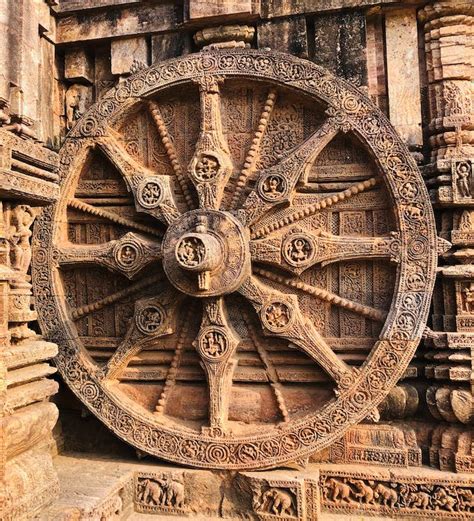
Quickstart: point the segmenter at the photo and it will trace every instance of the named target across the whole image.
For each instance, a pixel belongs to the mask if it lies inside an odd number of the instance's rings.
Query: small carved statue
[[[284,190],[283,183],[282,179],[278,176],[269,176],[264,182],[262,188],[263,192],[267,198],[271,199],[275,199],[279,198],[282,194]]]
[[[471,172],[470,165],[466,162],[460,162],[456,167],[456,173],[457,177],[456,182],[459,193],[462,197],[471,198],[471,191],[470,187],[471,181]]]
[[[459,225],[458,229],[461,231],[470,231],[474,230],[474,212],[471,210],[467,210],[463,211],[460,218]]]
[[[189,238],[182,241],[181,242],[178,247],[177,255],[179,259],[184,265],[189,266],[198,266],[202,261],[204,257],[205,251],[204,246],[201,241],[197,239],[195,241]]]
[[[359,499],[359,503],[369,504],[374,502],[374,492],[371,486],[367,485],[361,480],[352,480],[351,483],[355,486],[356,490],[354,496]]]
[[[31,260],[31,251],[30,240],[32,233],[31,226],[35,218],[35,216],[31,208],[26,205],[17,205],[12,211],[12,225],[10,228],[9,240],[11,249],[11,262],[12,268],[20,272],[26,276],[30,266]]]
[[[345,501],[348,503],[354,503],[350,496],[354,493],[349,485],[333,478],[329,478],[326,483],[331,493],[329,499],[335,503],[339,503]]]
[[[184,503],[185,495],[183,483],[172,478],[167,477],[163,477],[163,479],[156,478],[152,479],[145,479],[140,482],[141,489],[138,494],[138,499],[142,502],[148,505],[182,508]]]
[[[226,344],[225,339],[220,332],[210,331],[205,336],[203,340],[203,349],[206,354],[213,357],[218,357],[225,353],[226,348]]]
[[[454,505],[456,504],[456,500],[450,495],[447,492],[444,488],[438,487],[436,491],[434,492],[433,497],[433,502],[435,506],[435,510],[443,509],[447,510],[451,512],[454,511]]]
[[[428,493],[421,491],[411,492],[407,499],[407,504],[411,507],[413,507],[422,509],[426,509],[430,506],[431,498]]]
[[[472,284],[470,284],[464,288],[462,290],[464,309],[465,312],[470,313],[474,312],[474,284],[470,283]]]
[[[86,111],[92,101],[90,88],[84,85],[75,84],[70,86],[65,95],[66,121],[66,126],[67,130],[70,130],[74,124]]]

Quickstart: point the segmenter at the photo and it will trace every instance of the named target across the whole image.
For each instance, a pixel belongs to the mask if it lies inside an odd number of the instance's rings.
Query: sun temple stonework
[[[180,0],[0,0],[0,520],[49,520],[246,519],[266,521],[306,521],[352,519],[474,519],[474,4],[469,0],[409,1],[381,0]]]

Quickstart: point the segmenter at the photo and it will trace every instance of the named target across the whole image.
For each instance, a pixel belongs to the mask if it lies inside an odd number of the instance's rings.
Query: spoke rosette
[[[44,211],[35,226],[33,279],[36,303],[44,335],[60,345],[56,363],[65,381],[84,404],[116,434],[140,450],[166,460],[197,467],[231,469],[253,469],[277,466],[323,449],[372,412],[407,369],[425,327],[436,267],[436,233],[429,197],[415,162],[383,114],[358,90],[314,64],[280,53],[238,49],[203,52],[154,65],[130,77],[96,103],[76,124],[61,149],[61,200]],[[364,318],[372,331],[378,323],[377,338],[360,367],[341,358],[308,311],[307,298]],[[292,414],[275,353],[279,345],[295,351],[325,372],[335,394],[310,413]],[[284,421],[247,426],[229,416],[232,387],[252,370],[235,375],[250,344]],[[361,143],[375,165],[375,174],[311,194],[312,168],[323,150],[337,137],[348,133]],[[375,302],[338,293],[335,284],[321,287],[317,274],[341,262],[354,261],[350,280],[358,280],[358,262],[389,262],[395,273],[393,294],[386,308],[378,308]],[[280,96],[298,96],[322,109],[320,122],[274,161],[265,163],[263,143]],[[222,105],[228,82],[255,82],[266,94],[241,168],[235,167],[235,147],[228,143],[232,122],[224,126]],[[367,198],[374,189],[387,194],[394,217],[393,227],[370,235],[346,234],[324,222],[328,212],[346,208],[350,200]],[[207,420],[183,422],[165,411],[188,356],[196,356],[207,388]],[[177,136],[169,137],[168,99],[182,87],[200,98],[201,120],[191,157],[181,157]],[[111,164],[126,186],[127,211],[117,212],[106,197],[82,197],[84,167],[96,151]],[[120,132],[124,122],[145,107],[161,144],[169,168],[141,162],[133,146],[126,147]],[[69,271],[94,265],[126,282],[86,303],[70,293]],[[93,314],[129,299],[129,312],[119,340],[98,342],[102,327]],[[108,240],[85,240],[78,214],[90,216],[95,227],[108,223],[116,232],[107,232]],[[168,365],[155,389],[142,366],[157,363]],[[141,398],[142,381],[155,391]],[[100,352],[109,341],[112,352],[106,359]],[[192,317],[200,315],[194,332]]]

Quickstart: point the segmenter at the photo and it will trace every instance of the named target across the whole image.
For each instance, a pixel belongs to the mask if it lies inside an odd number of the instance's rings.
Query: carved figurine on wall
[[[65,94],[66,126],[67,130],[70,130],[73,126],[76,120],[80,119],[92,102],[91,89],[85,85],[73,84],[68,89]]]
[[[471,198],[471,169],[469,163],[463,161],[457,164],[456,169],[456,181],[458,190],[461,197]]]
[[[28,322],[36,319],[36,314],[31,309],[31,290],[30,277],[28,273],[30,267],[32,255],[30,242],[32,233],[31,227],[36,216],[35,211],[30,207],[26,205],[18,205],[11,208],[8,238],[10,249],[10,263],[12,268],[21,275],[17,280],[11,282],[9,298],[9,321],[11,325],[9,330],[11,335],[12,340],[19,341],[25,340],[36,336],[36,333],[28,327]]]
[[[474,312],[474,284],[472,283],[462,289],[464,309],[465,312],[470,313]]]
[[[30,241],[32,234],[31,227],[35,217],[33,210],[28,205],[17,205],[12,211],[12,216],[9,236],[11,264],[12,268],[20,272],[26,278],[31,262],[31,254],[32,256]]]

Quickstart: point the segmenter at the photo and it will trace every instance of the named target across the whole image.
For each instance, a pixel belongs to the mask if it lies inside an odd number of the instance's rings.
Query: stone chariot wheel
[[[266,468],[304,458],[328,446],[353,425],[367,418],[377,420],[377,405],[404,374],[424,330],[434,279],[437,240],[430,202],[416,165],[383,114],[355,88],[313,64],[284,54],[237,49],[205,52],[162,63],[138,72],[103,97],[77,122],[61,149],[61,198],[41,215],[34,232],[34,289],[44,335],[59,345],[57,365],[65,381],[84,404],[117,435],[140,450],[169,461],[197,467],[228,469]]]

